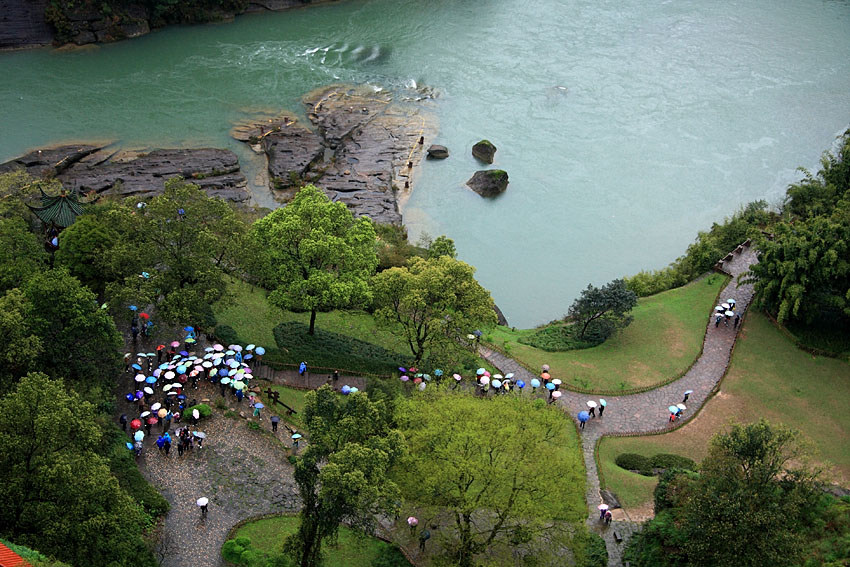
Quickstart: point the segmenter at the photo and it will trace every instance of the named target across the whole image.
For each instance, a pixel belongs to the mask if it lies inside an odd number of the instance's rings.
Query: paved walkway
[[[590,419],[582,432],[582,444],[587,474],[586,498],[588,507],[588,524],[605,538],[609,556],[609,567],[621,567],[622,551],[629,536],[640,526],[636,523],[625,521],[613,522],[609,528],[600,525],[597,507],[601,502],[599,479],[594,454],[597,441],[603,436],[627,433],[648,433],[674,428],[689,420],[713,393],[726,371],[737,334],[732,325],[715,327],[713,317],[709,317],[702,355],[682,378],[668,385],[639,394],[623,396],[605,396],[608,403],[602,418]],[[757,261],[755,248],[747,247],[735,254],[731,260],[723,262],[723,270],[734,277],[721,294],[721,299],[736,298],[737,312],[744,314],[752,299],[754,287],[750,284],[738,285],[737,277],[747,271]],[[528,382],[536,376],[511,359],[482,346],[478,353],[503,373],[513,372],[516,378]],[[562,390],[563,394],[558,404],[575,419],[579,412],[587,409],[586,401],[595,398],[591,395]],[[686,414],[674,424],[669,423],[668,406],[680,403],[686,390],[694,390],[688,400]],[[616,542],[613,534],[615,530],[624,537],[621,543]]]

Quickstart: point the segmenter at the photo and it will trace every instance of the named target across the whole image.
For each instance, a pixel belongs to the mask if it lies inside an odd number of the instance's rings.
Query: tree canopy
[[[438,351],[445,355],[460,348],[460,341],[475,329],[495,325],[497,321],[491,296],[474,278],[475,269],[447,254],[426,259],[416,257],[411,259],[407,266],[390,268],[376,275],[373,280],[375,315],[381,324],[397,333],[408,345],[417,364],[427,356]]]
[[[93,406],[68,389],[61,380],[51,380],[43,373],[31,373],[20,380],[15,391],[0,399],[0,469],[5,473],[0,487],[0,531],[14,541],[30,546],[74,565],[131,565],[152,566],[154,561],[141,536],[143,517],[140,509],[119,486],[107,463],[95,450],[101,441],[100,429],[96,423]]]
[[[543,533],[552,538],[581,526],[586,513],[582,489],[564,493],[558,487],[584,487],[584,473],[575,438],[568,437],[563,413],[555,408],[513,396],[502,396],[484,401],[462,393],[429,390],[399,403],[399,424],[409,444],[410,454],[398,472],[406,501],[433,509],[435,518],[428,522],[438,524],[453,565],[464,567],[474,565],[481,554],[498,548],[533,555],[543,553],[532,543]]]
[[[590,284],[573,303],[568,310],[567,317],[573,320],[576,325],[580,327],[579,338],[584,339],[589,327],[593,324],[600,329],[603,341],[615,330],[625,327],[632,321],[628,313],[637,303],[637,296],[634,291],[629,290],[622,279],[616,279],[599,288]]]
[[[323,541],[334,538],[342,521],[351,527],[370,533],[376,529],[376,514],[390,514],[397,510],[399,494],[396,484],[389,479],[389,471],[407,449],[400,433],[392,428],[392,417],[384,401],[372,402],[364,392],[341,396],[328,386],[307,393],[304,419],[310,432],[310,442],[295,466],[295,480],[303,503],[298,531],[286,540],[285,549],[300,567],[315,567],[321,564]]]
[[[255,222],[252,233],[257,256],[254,271],[266,285],[274,288],[269,301],[285,309],[311,312],[309,335],[314,333],[316,312],[366,305],[372,296],[367,282],[377,266],[376,241],[375,231],[369,219],[363,217],[355,219],[344,203],[330,201],[322,191],[309,184],[300,190],[288,205]]]

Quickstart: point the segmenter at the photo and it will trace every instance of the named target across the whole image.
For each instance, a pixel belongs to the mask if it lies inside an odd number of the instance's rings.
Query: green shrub
[[[259,423],[251,421],[250,420],[247,424],[248,429],[254,430],[257,431],[261,430],[261,427]]]
[[[371,567],[409,567],[410,564],[398,548],[394,546],[385,546],[380,549],[378,556],[371,562]]]
[[[216,409],[225,410],[227,409],[227,405],[224,399],[225,398],[217,398],[215,402]]]
[[[622,453],[616,457],[615,462],[618,466],[624,469],[638,472],[643,475],[650,476],[652,475],[652,464],[650,459],[642,455],[631,453]]]
[[[274,334],[279,351],[266,354],[266,360],[294,364],[306,361],[310,365],[332,368],[340,368],[367,373],[386,374],[392,373],[397,367],[400,361],[410,357],[389,351],[380,346],[344,335],[316,328],[314,336],[308,334],[308,325],[299,322],[291,321],[282,323],[275,327]]]
[[[238,540],[229,540],[224,543],[222,547],[222,557],[227,561],[238,564],[240,561],[242,553],[245,551],[245,546],[239,543],[239,540],[245,540],[248,538],[238,538]],[[248,544],[250,544],[250,540],[248,540]]]
[[[577,563],[578,567],[606,567],[608,564],[608,554],[605,540],[598,534],[590,532],[586,532],[582,539],[584,540],[585,554],[583,560]]]
[[[289,455],[288,458],[289,463],[294,466],[297,462],[297,457],[294,455]]]
[[[678,455],[672,454],[663,454],[657,454],[651,458],[651,466],[654,468],[662,468],[664,469],[675,468],[692,471],[697,471],[697,465],[692,459]]]
[[[519,338],[519,342],[549,352],[560,352],[593,347],[604,342],[607,335],[598,331],[602,328],[593,322],[588,328],[584,339],[579,339],[576,335],[576,326],[571,324],[555,323],[540,328],[536,333]]]
[[[205,404],[200,404],[187,408],[184,413],[185,415],[190,416],[192,415],[194,409],[198,409],[201,419],[210,417],[212,415],[212,411],[209,405]]]
[[[227,410],[224,414],[225,419],[226,418],[237,418],[239,417],[239,413],[235,411],[231,410]]]
[[[654,491],[654,511],[657,514],[663,510],[671,508],[675,506],[681,501],[692,481],[698,478],[698,474],[687,470],[674,468],[669,468],[659,477],[659,481]]]
[[[141,474],[131,452],[127,450],[125,444],[128,438],[125,433],[116,426],[111,426],[106,430],[104,448],[107,452],[103,455],[109,460],[110,470],[118,481],[121,488],[143,507],[145,513],[152,519],[162,516],[170,509],[167,501]]]
[[[216,340],[225,345],[240,343],[238,335],[234,329],[227,325],[219,325],[215,327],[213,334]]]

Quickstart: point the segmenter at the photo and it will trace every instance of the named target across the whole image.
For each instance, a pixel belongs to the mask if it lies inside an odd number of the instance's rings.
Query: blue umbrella
[[[589,420],[589,415],[587,411],[580,411],[578,415],[578,420],[581,422],[585,422]]]
[[[148,279],[150,276],[151,275],[147,272],[143,271],[141,274],[143,278]]]
[[[189,353],[187,351],[183,350],[181,351],[180,350],[178,354],[179,354],[184,357],[188,357],[189,355]]]
[[[158,368],[161,370],[164,370],[168,368],[169,364],[167,362],[165,363],[160,364]]]
[[[256,345],[252,343],[253,344],[250,344],[245,347],[247,351],[248,350],[254,350],[256,347]]]
[[[253,358],[253,355],[251,354],[247,354],[242,358],[245,360],[249,360]]]
[[[137,311],[138,309],[138,307],[134,305],[130,305],[129,308],[132,311]]]
[[[217,373],[221,376],[227,376],[229,372],[227,369],[220,369]]]
[[[684,392],[686,395],[690,395],[689,394],[693,393],[693,390],[687,390]]]
[[[141,431],[137,431],[134,435],[134,439],[137,441],[142,441],[144,438],[144,433]]]
[[[125,399],[129,402],[132,402],[136,399],[134,395],[135,394],[129,393],[125,395]]]
[[[536,378],[535,378],[531,380],[531,384],[532,388],[538,388],[540,385],[540,381]]]
[[[434,375],[439,377],[443,375],[443,371],[440,369],[435,369],[434,371]]]
[[[264,355],[265,353],[265,349],[262,347],[257,347],[255,350],[256,354],[260,355]]]
[[[141,370],[141,366],[139,364],[135,363],[133,365],[132,363],[132,368],[136,369],[137,370]]]
[[[607,405],[607,401],[605,399],[601,399],[600,398],[599,403],[601,406],[606,407]]]
[[[186,372],[186,366],[181,365],[176,367],[176,372],[179,374],[185,374]]]
[[[550,390],[551,391],[555,389],[555,385],[552,383],[550,382],[546,384],[546,389]]]
[[[187,326],[182,330],[189,332],[193,332],[194,330],[195,329],[191,326]]]
[[[517,386],[520,388],[524,388],[526,384],[525,383],[523,380],[519,380],[517,383]]]
[[[134,446],[133,445],[133,444],[129,442],[125,442],[125,445],[128,450],[132,450]]]
[[[135,392],[135,397],[137,400],[143,398],[144,396],[144,392],[140,390],[139,390]]]
[[[157,379],[156,377],[152,376],[148,376],[145,381],[145,382],[149,384],[153,384],[156,383]]]
[[[486,369],[482,367],[482,368],[477,369],[476,374],[479,375],[483,375],[486,371]]]
[[[402,367],[398,367],[398,370],[403,373],[407,372],[406,368]]]
[[[360,390],[359,389],[355,387],[351,387],[350,389],[350,393],[356,393]]]
[[[298,433],[293,433],[295,434],[291,435],[291,438],[296,440],[302,438],[302,435]]]
[[[257,402],[254,407],[260,409],[264,408],[265,406],[261,402]]]
[[[483,333],[482,332],[481,330],[476,330],[478,329],[474,330],[472,334],[476,336],[477,337],[481,337]]]
[[[499,389],[502,385],[502,382],[499,380],[492,380],[491,384],[493,388]]]
[[[668,407],[668,409],[671,413],[675,414],[679,413],[679,408],[673,405],[672,405]]]

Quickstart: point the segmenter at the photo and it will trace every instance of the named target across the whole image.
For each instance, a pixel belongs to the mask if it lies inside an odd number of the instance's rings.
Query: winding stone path
[[[586,498],[588,509],[588,525],[602,535],[606,542],[609,556],[609,567],[621,567],[622,553],[629,536],[641,526],[634,521],[617,521],[608,526],[600,523],[597,507],[602,501],[595,455],[596,444],[604,435],[641,434],[673,429],[690,420],[715,391],[726,371],[738,332],[732,325],[715,327],[713,317],[709,316],[702,354],[682,378],[664,386],[643,393],[622,396],[606,395],[607,406],[602,417],[589,420],[582,431],[582,445],[587,475]],[[722,270],[733,277],[721,294],[721,299],[735,298],[738,313],[745,313],[752,299],[754,291],[751,284],[738,285],[737,277],[748,271],[751,265],[757,262],[756,249],[745,247],[739,252],[733,253],[731,259],[722,263]],[[528,382],[536,376],[515,361],[497,352],[482,346],[478,353],[503,373],[513,372],[516,379]],[[581,411],[587,409],[586,402],[593,396],[562,389],[563,395],[557,403],[574,418]],[[685,415],[675,423],[670,423],[667,407],[681,402],[685,390],[693,390],[689,397]],[[619,544],[614,537],[614,530],[623,537]]]

